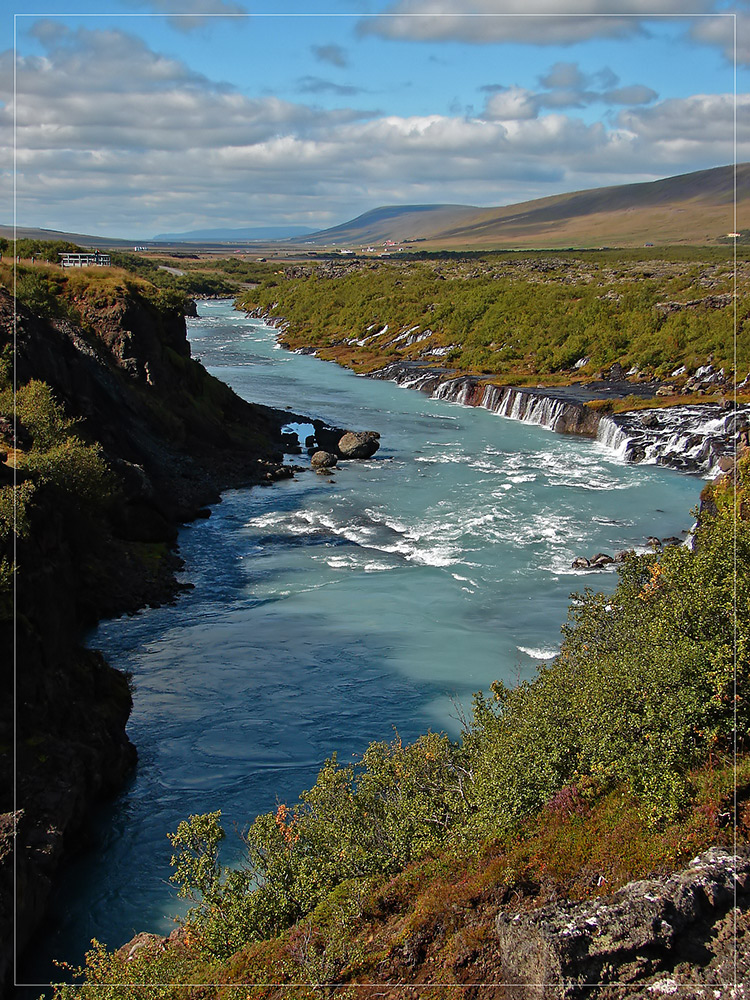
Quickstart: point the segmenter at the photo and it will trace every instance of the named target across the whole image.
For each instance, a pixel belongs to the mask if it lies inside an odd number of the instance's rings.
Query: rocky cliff
[[[526,1000],[574,1000],[596,994],[616,998],[668,995],[718,997],[742,991],[750,973],[748,903],[750,888],[750,860],[715,847],[694,859],[687,868],[669,877],[631,882],[615,893],[579,903],[566,902],[541,908],[528,914],[500,912],[495,922],[500,962],[510,987],[508,995]]]
[[[54,876],[62,858],[83,842],[89,806],[99,797],[116,791],[135,762],[136,752],[124,733],[132,701],[126,678],[80,644],[83,628],[99,619],[171,599],[177,588],[172,571],[180,564],[174,550],[178,524],[193,517],[225,487],[271,482],[292,472],[282,464],[282,426],[291,415],[246,403],[191,359],[182,312],[158,305],[135,289],[124,289],[113,298],[84,297],[75,302],[77,320],[40,318],[0,290],[0,345],[7,355],[15,331],[16,380],[19,387],[33,379],[50,386],[82,442],[98,446],[114,485],[101,516],[91,517],[83,503],[68,500],[53,484],[35,479],[23,462],[25,452],[34,447],[34,430],[19,420],[14,429],[12,409],[0,415],[0,483],[7,494],[14,483],[33,486],[33,498],[24,511],[25,531],[6,534],[1,555],[16,567],[15,619],[6,604],[0,625],[4,655],[0,742],[4,780],[0,797],[0,982],[11,974],[14,922],[20,954],[42,916]],[[17,892],[13,894],[13,836],[15,825]],[[10,783],[15,766],[15,797]]]

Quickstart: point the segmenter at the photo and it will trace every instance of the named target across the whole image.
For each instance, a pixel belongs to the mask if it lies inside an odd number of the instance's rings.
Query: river
[[[459,733],[458,716],[490,682],[531,677],[540,661],[555,654],[571,591],[614,587],[615,572],[576,572],[569,567],[574,556],[644,546],[648,535],[671,536],[687,532],[703,481],[655,466],[624,464],[602,444],[441,401],[391,383],[361,378],[328,362],[279,350],[273,329],[234,311],[228,301],[208,301],[188,323],[193,355],[247,399],[323,418],[335,425],[381,432],[381,448],[371,461],[346,463],[332,477],[307,472],[270,487],[227,492],[208,519],[185,527],[179,536],[186,581],[194,585],[175,604],[100,624],[89,640],[115,667],[132,671],[137,688],[128,733],[140,752],[138,768],[128,788],[94,818],[87,849],[67,867],[26,981],[59,980],[52,957],[79,963],[92,937],[116,947],[141,929],[168,934],[181,907],[171,886],[167,835],[189,814],[221,809],[229,831],[313,785],[318,768],[334,750],[346,762],[373,740],[412,739],[429,728]],[[229,833],[225,860],[240,857],[241,841]]]

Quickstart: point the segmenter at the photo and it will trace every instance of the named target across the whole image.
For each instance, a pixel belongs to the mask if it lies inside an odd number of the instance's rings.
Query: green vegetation
[[[168,289],[186,296],[209,296],[232,297],[248,284],[260,282],[274,271],[275,265],[253,261],[247,261],[236,258],[208,258],[192,260],[179,256],[146,256],[114,251],[111,255],[113,265],[146,279],[161,288]],[[184,272],[175,275],[174,271]]]
[[[79,253],[82,248],[74,243],[63,240],[21,239],[15,241],[0,237],[0,254],[23,259],[37,258],[50,263],[58,263],[60,254],[66,252]]]
[[[183,294],[168,287],[160,287],[117,268],[100,268],[64,269],[46,263],[20,264],[15,265],[15,292],[17,300],[37,316],[55,319],[64,318],[84,326],[86,309],[100,309],[115,304],[133,296],[139,296],[159,310],[170,309],[185,311],[186,299]],[[0,285],[12,290],[14,286],[12,267],[4,263],[0,265]]]
[[[100,446],[84,442],[75,432],[75,423],[68,418],[46,383],[33,380],[18,388],[15,398],[17,438],[25,447],[13,449],[12,462],[16,469],[17,485],[0,485],[0,551],[3,555],[0,570],[0,616],[12,606],[12,535],[22,539],[28,537],[38,495],[44,495],[43,508],[52,509],[65,518],[82,562],[88,560],[107,533],[107,517],[116,493],[116,480],[106,464]],[[0,417],[5,427],[12,426],[15,396],[7,376],[0,387]],[[11,448],[12,441],[1,442],[4,448]]]
[[[617,361],[628,369],[634,364],[645,374],[664,377],[683,364],[692,372],[710,358],[717,367],[733,370],[732,333],[734,324],[732,259],[716,248],[714,262],[697,262],[687,250],[640,260],[633,252],[457,255],[411,261],[338,263],[288,270],[287,276],[274,275],[238,299],[241,308],[258,309],[286,320],[284,337],[292,347],[311,345],[323,356],[366,372],[401,357],[496,376],[498,382],[593,376]],[[740,269],[738,349],[742,365],[750,361],[750,276]],[[396,338],[407,331],[420,340],[412,345]],[[683,304],[683,308],[658,308],[665,302]],[[588,358],[586,366],[575,370],[576,361]]]
[[[276,270],[277,265],[234,258],[205,258],[187,259],[182,256],[154,256],[116,251],[109,252],[112,268],[91,268],[63,270],[58,266],[61,252],[81,252],[82,248],[70,242],[33,239],[12,240],[0,239],[0,253],[7,259],[19,258],[16,268],[16,295],[21,302],[38,315],[50,318],[68,318],[75,322],[80,321],[80,314],[70,301],[81,288],[96,286],[114,301],[124,288],[136,288],[161,306],[185,310],[189,299],[196,296],[231,297],[267,277]],[[12,287],[12,279],[8,271],[0,281],[8,287]]]
[[[460,742],[431,732],[407,747],[398,740],[370,745],[357,766],[342,766],[332,757],[297,803],[258,817],[245,834],[246,860],[242,868],[228,871],[219,863],[220,813],[190,817],[172,837],[174,881],[194,904],[181,939],[130,969],[122,956],[97,947],[90,956],[82,996],[98,996],[103,982],[161,982],[164,963],[171,963],[172,982],[354,981],[373,972],[376,963],[442,928],[445,962],[464,948],[469,931],[456,914],[489,899],[496,909],[511,886],[523,895],[527,883],[566,885],[574,894],[591,892],[591,871],[605,871],[607,887],[676,862],[719,837],[719,817],[733,786],[732,750],[737,741],[740,780],[750,782],[750,453],[744,453],[735,474],[707,488],[695,552],[681,546],[627,559],[614,594],[575,594],[560,653],[531,680],[511,689],[497,683],[489,695],[478,694]],[[375,956],[373,921],[386,921],[395,910],[401,915],[397,931],[391,926],[387,953]],[[107,997],[185,995],[166,986],[111,987]],[[188,995],[215,996],[213,988]],[[59,996],[74,996],[65,986]]]

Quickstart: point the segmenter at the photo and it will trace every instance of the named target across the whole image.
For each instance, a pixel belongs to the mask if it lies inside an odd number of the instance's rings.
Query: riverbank
[[[289,586],[287,579],[294,582],[297,572],[287,578],[275,579],[292,551],[302,552],[309,546],[312,553],[317,552],[327,566],[319,593],[329,595],[328,608],[330,615],[313,614],[314,619],[322,625],[325,635],[319,647],[315,646],[311,657],[309,623],[302,633],[300,650],[305,646],[305,660],[301,665],[303,674],[316,666],[317,654],[329,650],[324,659],[331,656],[331,635],[335,636],[335,649],[341,648],[341,658],[331,665],[335,676],[349,657],[349,649],[354,654],[352,660],[356,667],[357,692],[362,693],[363,637],[369,636],[373,617],[387,630],[387,619],[380,617],[372,602],[373,596],[383,589],[393,596],[398,595],[397,602],[414,628],[416,606],[424,606],[424,595],[429,594],[428,605],[432,607],[437,620],[446,617],[438,611],[436,600],[439,596],[440,582],[443,576],[452,586],[446,597],[450,602],[452,620],[456,620],[456,609],[464,606],[455,602],[469,583],[461,582],[465,571],[462,567],[464,559],[475,563],[480,556],[476,544],[484,539],[482,524],[495,529],[504,504],[498,504],[496,496],[488,497],[488,511],[476,509],[477,498],[461,479],[456,483],[455,512],[441,501],[435,509],[435,525],[428,524],[431,506],[420,498],[416,504],[420,516],[413,523],[409,523],[409,515],[402,511],[400,525],[387,504],[381,516],[376,499],[385,488],[386,478],[393,484],[402,480],[405,492],[411,495],[420,479],[418,472],[428,472],[431,463],[442,463],[439,468],[446,473],[461,471],[462,465],[478,464],[482,466],[482,478],[486,479],[490,464],[498,465],[494,475],[502,473],[503,488],[524,490],[522,482],[534,467],[545,468],[550,444],[556,452],[558,442],[543,441],[544,454],[530,460],[528,469],[511,462],[506,465],[507,460],[513,458],[513,446],[508,442],[510,453],[502,456],[485,445],[478,449],[465,440],[461,443],[464,433],[457,433],[459,418],[434,404],[416,425],[410,428],[404,442],[406,462],[402,459],[394,466],[394,456],[389,447],[374,460],[358,469],[342,472],[344,489],[338,503],[334,502],[335,493],[319,478],[314,488],[320,492],[320,499],[316,505],[310,506],[310,489],[303,489],[306,505],[298,511],[290,493],[278,510],[270,511],[267,516],[270,533],[264,566],[260,567],[260,583],[253,588],[253,604],[259,596],[261,605],[270,597],[269,610],[273,611],[275,601]],[[591,488],[599,491],[618,486],[604,477],[602,469],[589,458],[584,478],[573,483],[573,463],[570,456],[560,454],[549,466],[550,471],[555,468],[554,478],[562,489],[554,512],[541,512],[538,528],[548,521],[550,516],[557,520],[562,516],[569,532],[571,527],[566,509],[559,506],[566,492],[579,508]],[[256,392],[264,373],[264,360],[255,356],[258,348],[246,330],[244,336],[232,329],[230,336],[221,336],[216,344],[214,358],[223,357],[228,365],[234,365],[234,376],[245,371],[248,385]],[[378,576],[388,581],[386,586],[369,590],[370,599],[361,616],[353,615],[351,607],[345,614],[346,623],[341,621],[341,614],[348,601],[355,578],[345,569],[348,564],[365,569],[365,579],[376,583]],[[240,531],[243,538],[242,551],[262,552],[265,542],[262,532],[257,542],[257,529],[253,528],[249,538],[246,530],[254,521],[239,512],[239,524],[247,526]],[[367,486],[362,511],[352,510],[351,493],[345,486],[347,479],[362,479]],[[531,527],[536,535],[536,513],[525,500],[523,523],[510,516],[508,527],[514,522],[516,535],[519,530]],[[472,660],[481,659],[481,641],[478,635],[479,617],[476,609],[470,613],[472,624]],[[278,624],[272,613],[268,625],[274,628],[276,638],[274,657],[272,661],[274,676],[284,677],[288,671],[279,663]],[[466,528],[466,538],[460,545],[470,547],[466,552],[454,549],[455,541],[446,530],[446,525],[455,524]],[[415,585],[412,574],[400,572],[423,561],[429,571],[424,581],[428,587]],[[288,375],[277,391],[284,394],[283,399],[308,398],[297,390],[295,380],[290,382]],[[205,663],[219,664],[224,660],[213,639],[204,648],[209,655],[204,657]],[[492,604],[481,611],[481,619],[492,614],[492,607],[499,602],[507,612],[511,605],[492,587]],[[378,389],[378,399],[385,392],[394,398],[409,396],[383,384],[371,383],[368,389]],[[486,416],[472,414],[471,424],[478,423],[487,429],[499,429],[499,425]],[[292,703],[285,698],[277,707],[285,709],[282,713],[273,715],[275,730],[278,735],[279,718],[283,719]],[[196,671],[181,661],[180,673],[194,674],[199,682],[203,666],[198,663]],[[259,634],[256,619],[251,630],[254,659],[257,655]],[[332,371],[337,381],[357,383],[343,372]],[[515,576],[512,588],[516,595],[523,586],[523,576]],[[528,564],[529,556],[536,551],[534,547],[523,549],[521,563]],[[190,647],[190,641],[185,636],[180,658],[183,662]],[[428,655],[426,662],[433,675],[435,668],[435,658]],[[444,429],[442,440],[434,441],[434,433],[440,426]],[[394,437],[399,437],[401,421],[397,420],[393,425]],[[279,357],[288,373],[292,359]],[[542,598],[536,582],[532,588],[537,602]],[[497,655],[498,643],[495,635],[492,642],[493,657]],[[467,678],[473,689],[486,686],[485,682],[477,683]],[[505,574],[509,569],[507,553],[502,559]],[[272,551],[278,554],[271,564],[270,574],[268,557]],[[389,571],[385,578],[372,571],[376,564],[380,572]],[[649,508],[666,506],[663,501],[655,500]],[[311,582],[306,574],[304,590],[310,592]],[[384,644],[376,659],[381,660],[388,647]],[[242,715],[246,716],[249,706],[241,703]],[[419,598],[413,607],[409,604],[410,596]],[[248,356],[256,363],[243,367]],[[610,526],[599,529],[610,534],[614,529]],[[533,546],[539,545],[533,536],[527,540]],[[591,531],[591,518],[587,516],[584,520]],[[296,628],[306,618],[295,618]],[[674,493],[676,484],[672,483],[667,493]],[[458,571],[455,576],[449,570],[453,564]],[[214,727],[208,726],[205,730],[207,738]],[[475,577],[477,570],[467,568],[469,573]],[[297,685],[293,683],[290,688],[290,698]],[[301,368],[306,367],[304,358],[300,358]],[[526,641],[519,634],[516,643]],[[347,639],[350,629],[352,633],[351,644]],[[232,517],[228,517],[227,528],[231,525]],[[228,354],[234,343],[234,354]],[[500,485],[501,479],[494,479],[495,484]],[[330,748],[330,735],[325,744]],[[290,544],[284,544],[288,534]],[[412,649],[408,659],[414,658]],[[314,381],[319,381],[311,370]],[[352,411],[347,403],[347,414]],[[222,720],[222,731],[227,721]],[[282,398],[274,400],[277,406]],[[466,664],[467,675],[471,665]],[[415,441],[419,445],[415,454]],[[492,519],[486,520],[491,511]],[[380,406],[383,412],[388,406]],[[191,753],[191,765],[195,761]],[[608,526],[614,521],[606,520]],[[530,634],[527,628],[523,635]],[[217,598],[223,600],[223,593]],[[308,362],[307,367],[316,363]]]
[[[629,460],[662,462],[684,471],[714,474],[722,457],[731,453],[750,409],[750,325],[748,321],[750,265],[728,259],[701,262],[698,248],[687,253],[666,249],[657,255],[618,250],[541,252],[393,261],[341,261],[288,267],[238,298],[238,306],[276,326],[281,344],[348,367],[359,374],[387,378],[435,394],[570,433],[598,436]],[[736,403],[742,407],[738,426],[720,426],[721,408]],[[681,414],[682,434],[667,409]]]

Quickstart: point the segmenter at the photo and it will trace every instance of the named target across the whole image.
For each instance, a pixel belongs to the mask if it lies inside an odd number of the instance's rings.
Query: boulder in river
[[[597,553],[590,559],[590,566],[598,568],[602,568],[613,563],[614,561],[613,557],[605,553]]]
[[[379,449],[379,433],[372,431],[347,431],[339,440],[337,448],[340,457],[348,459],[368,459]]]
[[[585,569],[590,567],[590,563],[588,559],[581,556],[577,556],[573,561],[571,565],[573,569]]]
[[[313,453],[311,460],[312,467],[316,469],[329,469],[335,467],[338,461],[338,457],[334,454],[330,452],[320,450]]]

